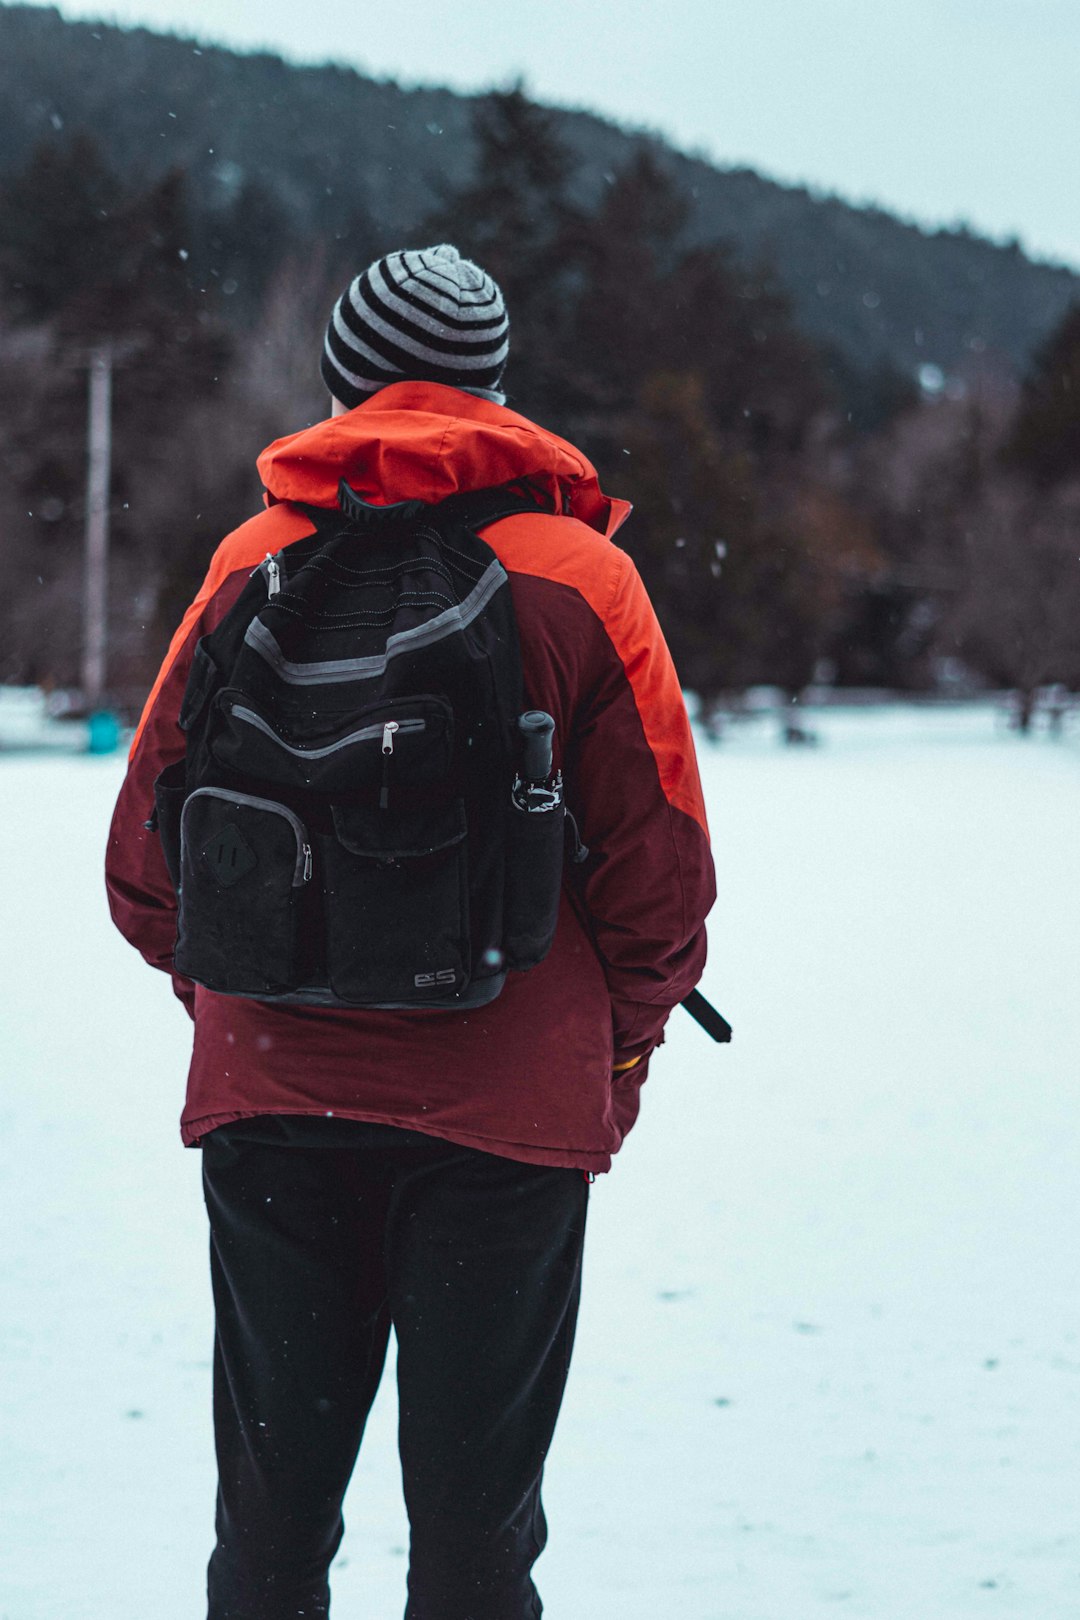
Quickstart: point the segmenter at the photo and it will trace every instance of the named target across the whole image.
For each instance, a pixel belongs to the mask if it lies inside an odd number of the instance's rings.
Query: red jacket
[[[429,500],[526,477],[543,484],[567,516],[525,513],[490,525],[484,536],[508,571],[520,633],[527,703],[554,715],[570,804],[591,854],[579,893],[565,890],[554,947],[540,967],[511,977],[497,1000],[477,1011],[396,1012],[289,1007],[215,994],[174,975],[175,988],[195,1018],[194,1047],[181,1129],[186,1146],[225,1121],[261,1113],[325,1113],[404,1126],[524,1161],[605,1171],[637,1113],[639,1088],[669,1012],[698,981],[705,958],[704,920],[715,894],[700,784],[684,702],[666,645],[632,561],[609,539],[630,508],[601,494],[594,469],[575,448],[506,408],[443,385],[407,382],[386,387],[353,411],[276,442],[258,460],[270,505],[220,544],[201,589],[177,631],[141,718],[110,832],[106,876],[113,921],[152,965],[171,972],[176,905],[156,834],[145,829],[158,771],[185,752],[177,717],[195,644],[227,613],[258,561],[312,531],[293,501],[333,508],[341,476],[368,500]]]

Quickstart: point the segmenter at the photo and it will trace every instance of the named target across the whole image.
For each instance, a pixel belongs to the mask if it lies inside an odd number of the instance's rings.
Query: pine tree
[[[647,150],[641,150],[627,166],[612,176],[595,212],[577,222],[575,237],[576,257],[580,265],[580,292],[576,301],[573,348],[577,380],[588,402],[605,410],[626,408],[644,378],[659,371],[680,371],[684,369],[676,352],[680,324],[690,312],[675,307],[670,279],[678,236],[688,217],[688,204],[670,174]]]
[[[1007,459],[1036,483],[1044,486],[1080,477],[1080,302],[1076,302],[1038,354],[1024,386],[1013,434],[1007,450]]]
[[[48,320],[65,308],[80,289],[93,288],[110,275],[115,214],[124,206],[125,194],[117,177],[107,168],[94,141],[82,132],[66,142],[45,141],[34,150],[25,168],[10,177],[0,190],[0,280],[12,313],[30,323]]]
[[[476,155],[471,181],[445,196],[442,206],[425,221],[424,232],[428,239],[450,241],[492,275],[502,290],[510,317],[510,360],[507,372],[509,402],[529,413],[549,417],[560,412],[566,396],[565,373],[570,304],[574,277],[572,242],[579,216],[569,197],[574,160],[557,135],[555,116],[531,102],[519,83],[508,90],[490,93],[477,102],[471,125]]]

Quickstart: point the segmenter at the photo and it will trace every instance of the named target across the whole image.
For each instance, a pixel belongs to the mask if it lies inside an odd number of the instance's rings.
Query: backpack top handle
[[[419,500],[408,500],[386,505],[377,505],[366,501],[342,479],[339,484],[337,499],[339,508],[350,520],[361,524],[368,525],[389,521],[393,522],[414,521],[427,509],[425,503]]]

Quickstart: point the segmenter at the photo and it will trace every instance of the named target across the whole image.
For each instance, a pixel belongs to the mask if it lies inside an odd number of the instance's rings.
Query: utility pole
[[[88,463],[84,555],[84,606],[82,683],[84,700],[89,712],[100,708],[105,691],[107,612],[107,585],[111,451],[111,410],[113,354],[109,343],[93,349],[89,356],[88,432]]]

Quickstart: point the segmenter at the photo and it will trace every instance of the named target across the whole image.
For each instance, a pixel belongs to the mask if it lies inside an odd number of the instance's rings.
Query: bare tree
[[[942,624],[942,637],[1017,693],[1016,723],[1021,731],[1028,731],[1041,688],[1052,682],[1074,689],[1080,685],[1080,482],[1039,491],[1011,476],[999,473],[986,480],[962,525],[963,557],[958,591]]]

